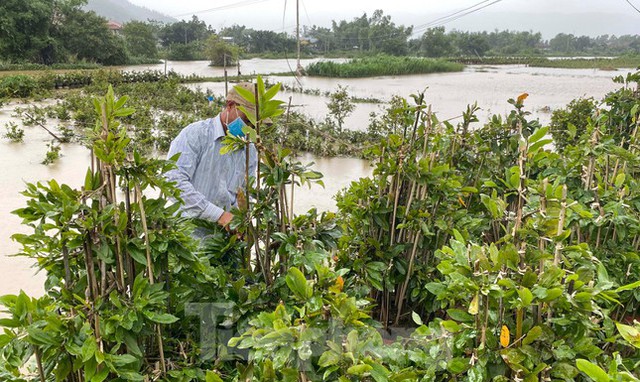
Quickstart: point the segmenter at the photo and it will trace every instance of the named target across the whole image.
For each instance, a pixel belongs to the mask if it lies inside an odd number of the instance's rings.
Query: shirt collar
[[[217,115],[217,116],[212,119],[213,125],[214,140],[222,139],[225,135],[224,129],[221,121],[220,114]]]

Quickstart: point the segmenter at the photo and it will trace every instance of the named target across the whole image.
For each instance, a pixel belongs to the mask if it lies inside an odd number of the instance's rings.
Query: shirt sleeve
[[[165,175],[168,180],[176,183],[177,188],[181,189],[181,197],[184,202],[181,209],[185,216],[217,222],[225,211],[220,207],[207,200],[203,194],[196,190],[192,182],[192,178],[197,168],[202,150],[201,141],[195,128],[191,127],[187,127],[177,136],[171,144],[168,155],[168,159],[180,152],[180,156],[176,162],[178,168],[168,171]]]

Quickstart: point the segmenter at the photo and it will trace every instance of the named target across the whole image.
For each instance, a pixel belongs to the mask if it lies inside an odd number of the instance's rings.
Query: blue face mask
[[[227,125],[228,130],[232,136],[243,137],[245,133],[241,130],[246,125],[242,118],[238,117]]]

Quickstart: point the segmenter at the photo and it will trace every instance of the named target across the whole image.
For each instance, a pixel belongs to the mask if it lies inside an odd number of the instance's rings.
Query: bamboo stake
[[[397,311],[396,315],[395,324],[398,325],[400,320],[403,304],[413,268],[416,253],[419,240],[419,232],[416,232],[414,238],[414,244],[412,250],[409,264],[404,282],[400,290],[399,296],[399,300],[397,306]]]
[[[50,135],[56,140],[60,143],[64,143],[64,140],[59,137],[56,135],[54,133],[41,123],[35,118],[29,114],[28,113],[24,113],[24,115],[28,118],[35,124],[41,127],[42,128]]]
[[[558,221],[557,232],[557,236],[561,235],[563,231],[566,214],[567,204],[566,200],[567,198],[567,185],[563,185],[561,207],[559,216]],[[554,265],[556,266],[560,263],[561,251],[563,246],[561,241],[557,241],[555,248],[554,261]]]
[[[543,181],[543,191],[541,196],[540,207],[540,214],[542,219],[546,219],[546,210],[547,206],[546,191],[548,187],[549,179],[545,178]],[[539,302],[537,309],[537,323],[540,323],[542,320],[542,314],[543,304]],[[544,253],[546,249],[546,243],[544,238],[540,238],[539,241],[538,246],[541,253]],[[542,258],[539,263],[539,267],[538,272],[539,278],[544,272],[544,266],[545,262]]]
[[[485,300],[484,307],[484,321],[481,332],[481,343],[480,347],[484,349],[486,342],[486,335],[488,327],[489,315],[489,297],[488,295],[483,299]],[[479,298],[481,302],[482,300],[482,295],[479,295]]]
[[[129,289],[129,293],[132,293],[133,289],[135,273],[135,264],[130,256],[126,252],[126,247],[123,256],[123,266],[126,267],[126,273]],[[125,200],[125,206],[127,217],[127,234],[130,238],[133,234],[132,229],[132,220],[131,197],[131,193],[128,175],[126,181]],[[124,282],[124,274],[123,276],[123,282]],[[123,283],[123,287],[125,284]]]
[[[62,248],[63,260],[63,264],[65,272],[65,287],[70,290],[71,286],[71,273],[69,259],[69,255],[68,248],[66,243],[66,239],[63,238],[61,244]],[[63,236],[66,231],[66,229],[63,233]]]
[[[518,196],[516,208],[516,218],[512,233],[515,241],[520,242],[517,238],[519,229],[521,228],[523,218],[525,177],[526,179],[525,170],[525,163],[527,152],[527,144],[520,145],[518,164],[520,175],[518,185]],[[518,120],[518,128],[520,140],[524,140],[525,139],[522,133],[522,124],[520,120]],[[521,254],[520,263],[521,267],[525,261]]]
[[[42,361],[42,356],[40,350],[36,345],[32,345],[33,347],[37,365],[39,377],[41,382],[46,382],[46,380],[43,366]],[[29,312],[28,319],[30,326],[32,323],[32,318],[30,313]]]
[[[136,197],[140,208],[141,223],[143,228],[145,240],[146,253],[147,269],[149,282],[152,286],[154,283],[154,277],[150,249],[149,234],[148,229],[145,209],[141,190],[139,185],[137,183],[135,186]],[[167,373],[164,351],[162,333],[160,325],[156,325],[156,331],[162,372],[163,376]]]
[[[290,209],[290,213],[289,215],[292,219],[294,216],[294,200],[295,180],[295,174],[292,174],[291,183],[291,198],[289,204]]]

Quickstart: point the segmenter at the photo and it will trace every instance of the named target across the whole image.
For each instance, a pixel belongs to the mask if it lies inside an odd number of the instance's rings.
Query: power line
[[[639,9],[629,0],[625,0],[635,11],[636,9],[636,12],[640,13],[640,9]]]
[[[468,15],[479,11],[504,0],[488,0],[492,2],[484,5],[481,4],[488,2],[487,1],[483,1],[472,6],[462,11],[459,11],[452,14],[433,21],[422,25],[414,29],[413,35],[431,28],[442,26],[449,23],[457,20]]]
[[[422,26],[418,26],[415,28],[420,28],[425,25],[432,24],[442,20],[445,19],[449,18],[463,12],[467,11],[487,2],[491,1],[493,0],[484,0],[471,6],[458,11],[446,16],[441,17],[433,20],[425,24],[420,25]]]
[[[196,11],[171,16],[174,17],[180,17],[193,15],[198,14],[207,13],[226,10],[255,4],[263,2],[270,1],[271,0],[245,0],[234,3],[222,6]]]
[[[504,0],[483,0],[473,5],[448,15],[440,17],[421,25],[419,25],[413,29],[411,34],[412,36],[431,28],[444,25],[481,10]],[[370,41],[386,41],[397,37],[397,33],[393,32],[386,35],[378,36],[374,38],[369,38]],[[344,37],[343,38],[333,39],[334,42],[339,42],[352,41],[354,38]]]

